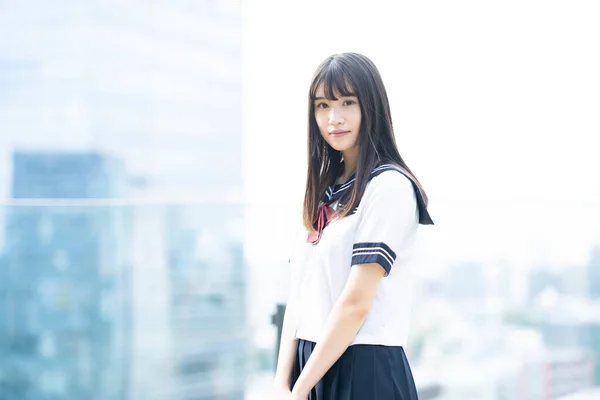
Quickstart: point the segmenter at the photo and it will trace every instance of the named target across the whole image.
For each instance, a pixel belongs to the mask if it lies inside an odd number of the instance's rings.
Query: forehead
[[[320,83],[317,87],[315,91],[315,98],[326,98],[332,100],[336,99],[340,97],[356,96],[352,89],[350,85],[347,84],[345,88],[330,87],[324,83]]]

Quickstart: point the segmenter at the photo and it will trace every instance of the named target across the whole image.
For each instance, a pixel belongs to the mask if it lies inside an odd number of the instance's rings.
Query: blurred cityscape
[[[272,271],[285,269],[285,250],[259,263],[247,261],[249,221],[267,207],[244,203],[243,186],[241,0],[155,2],[37,1],[3,3],[0,7],[0,362],[0,400],[268,399],[275,363],[278,325],[285,296],[285,273]],[[437,226],[424,229],[415,266],[417,280],[412,335],[407,349],[422,400],[567,400],[600,399],[600,223],[600,203],[564,204],[549,207],[502,203],[473,205],[467,217],[464,206],[442,205],[435,211]],[[284,239],[290,236],[284,219],[269,227]],[[556,260],[557,254],[577,253],[579,262]],[[561,253],[539,238],[557,237]],[[292,213],[285,205],[274,203],[280,215]],[[435,253],[454,248],[452,259]],[[564,223],[552,225],[549,216]]]

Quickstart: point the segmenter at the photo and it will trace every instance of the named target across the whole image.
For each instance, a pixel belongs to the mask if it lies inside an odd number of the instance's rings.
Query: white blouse
[[[308,231],[303,231],[294,247],[290,260],[292,282],[289,303],[294,303],[295,327],[295,337],[315,342],[322,340],[326,321],[335,303],[343,291],[352,265],[372,263],[378,263],[385,271],[385,276],[380,283],[371,307],[365,320],[351,344],[374,344],[396,346],[405,346],[407,342],[411,308],[412,272],[410,263],[413,253],[418,224],[433,224],[428,214],[418,187],[411,181],[399,167],[387,164],[374,169],[360,203],[354,213],[341,219],[334,219],[325,227],[317,245],[307,242]],[[353,183],[352,179],[344,184],[330,187],[327,194],[331,198],[332,193],[349,190]]]

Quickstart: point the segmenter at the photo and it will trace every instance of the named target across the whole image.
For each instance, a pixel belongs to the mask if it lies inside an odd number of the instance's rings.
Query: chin
[[[344,141],[339,141],[333,140],[327,143],[335,150],[338,151],[344,151],[352,149],[356,145],[353,143],[347,143]]]
[[[345,151],[350,150],[356,146],[352,145],[343,145],[338,144],[334,145],[331,145],[332,148],[338,151],[344,152]]]

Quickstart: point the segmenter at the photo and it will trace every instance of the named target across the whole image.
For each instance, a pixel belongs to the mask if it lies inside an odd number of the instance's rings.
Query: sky
[[[330,54],[351,51],[362,53],[372,59],[380,70],[389,95],[396,136],[402,156],[418,177],[430,197],[430,212],[437,225],[423,229],[420,251],[432,273],[460,261],[502,259],[521,264],[554,267],[586,263],[591,245],[600,242],[600,160],[598,156],[600,125],[600,8],[597,2],[508,1],[496,2],[464,1],[393,2],[378,0],[368,2],[328,1],[279,2],[259,0],[243,2],[244,161],[245,198],[248,203],[246,234],[248,255],[260,282],[282,278],[280,268],[299,220],[305,180],[307,92],[312,74],[320,62]],[[273,212],[272,205],[278,205],[275,223],[264,224],[264,213]]]

